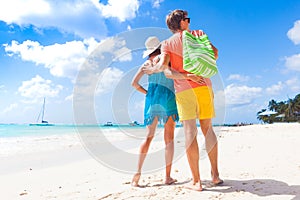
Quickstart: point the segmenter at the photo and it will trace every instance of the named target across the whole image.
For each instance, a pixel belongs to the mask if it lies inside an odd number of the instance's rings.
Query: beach
[[[130,183],[134,172],[130,170],[137,162],[134,157],[125,157],[121,155],[130,155],[137,153],[140,140],[135,140],[129,135],[120,137],[116,134],[119,130],[113,130],[115,134],[110,134],[112,129],[105,129],[103,133],[108,141],[98,143],[99,133],[95,134],[93,129],[85,129],[82,134],[78,133],[41,135],[5,137],[0,137],[0,177],[1,199],[9,200],[26,199],[34,200],[53,199],[64,200],[133,199],[227,199],[274,199],[279,200],[300,199],[300,123],[278,123],[274,124],[260,124],[232,127],[216,127],[219,143],[219,166],[220,176],[224,180],[224,184],[217,186],[211,185],[209,160],[201,148],[200,168],[201,180],[205,190],[201,192],[192,191],[184,188],[184,184],[190,181],[191,177],[187,159],[184,153],[184,139],[181,128],[176,128],[175,147],[176,154],[174,160],[172,171],[172,177],[178,180],[176,184],[170,185],[163,185],[164,179],[163,157],[155,159],[153,157],[161,154],[164,148],[161,132],[154,141],[149,150],[150,156],[146,158],[145,167],[145,173],[142,173],[140,184],[144,187],[131,187]],[[101,150],[111,148],[107,142],[118,145],[115,151],[97,154],[96,146],[100,146]],[[126,133],[133,133],[136,137],[145,133],[144,127],[137,129],[126,129]],[[199,133],[199,144],[203,144],[203,139]],[[84,140],[88,137],[92,140]]]

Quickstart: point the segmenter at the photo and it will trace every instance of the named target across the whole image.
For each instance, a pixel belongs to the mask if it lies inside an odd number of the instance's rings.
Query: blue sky
[[[82,123],[103,123],[110,121],[124,123],[135,120],[143,121],[143,95],[134,91],[129,83],[137,68],[144,60],[142,59],[143,43],[148,36],[156,35],[162,40],[167,38],[172,34],[166,29],[165,17],[171,10],[178,9],[188,10],[191,21],[190,29],[201,29],[205,31],[214,45],[219,49],[219,74],[213,80],[215,91],[218,120],[225,123],[248,122],[257,123],[256,113],[267,106],[270,100],[283,101],[293,97],[300,92],[300,2],[292,0],[228,0],[192,1],[158,0],[110,0],[106,1],[90,0],[12,0],[0,2],[0,123],[28,123],[35,122],[41,108],[43,97],[47,97],[45,119],[53,123],[74,123],[74,121]],[[82,73],[91,57],[96,54],[101,61],[97,68],[87,76]],[[90,102],[74,103],[74,93],[78,97]],[[86,87],[92,79],[94,86]],[[99,66],[107,62],[108,66]],[[93,97],[83,99],[85,95]],[[83,82],[85,87],[78,87]]]

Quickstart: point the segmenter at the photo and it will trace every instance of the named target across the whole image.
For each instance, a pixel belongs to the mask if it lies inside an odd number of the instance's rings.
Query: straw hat
[[[158,38],[154,36],[151,36],[146,40],[145,45],[146,49],[143,53],[143,58],[147,57],[149,55],[154,52],[154,51],[160,47],[160,42]]]

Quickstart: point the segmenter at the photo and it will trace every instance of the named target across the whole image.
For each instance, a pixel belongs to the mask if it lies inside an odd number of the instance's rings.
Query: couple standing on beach
[[[166,21],[168,27],[173,34],[170,38],[160,43],[156,37],[149,37],[145,43],[147,49],[144,53],[143,58],[148,57],[148,59],[139,69],[132,81],[132,85],[139,91],[146,95],[144,114],[144,120],[147,127],[147,137],[140,147],[140,151],[137,171],[132,180],[132,186],[137,186],[141,175],[141,170],[156,129],[157,123],[162,120],[164,124],[165,156],[166,168],[166,173],[165,184],[172,184],[177,181],[170,176],[174,151],[174,133],[176,121],[180,120],[183,125],[185,137],[185,144],[188,161],[193,178],[191,183],[187,184],[186,187],[193,190],[202,191],[203,189],[201,183],[199,168],[199,149],[197,139],[197,119],[199,119],[202,132],[205,137],[205,143],[211,166],[212,184],[217,185],[223,183],[219,176],[218,165],[218,142],[212,126],[212,119],[215,115],[214,108],[212,85],[210,79],[195,75],[187,72],[183,69],[182,38],[182,34],[184,30],[190,31],[189,29],[190,19],[186,10],[174,10],[167,16]],[[144,74],[148,74],[149,85],[147,90],[140,85],[139,81]],[[218,57],[218,50],[212,45],[216,60]],[[191,31],[192,34],[205,34],[200,30],[196,31]]]

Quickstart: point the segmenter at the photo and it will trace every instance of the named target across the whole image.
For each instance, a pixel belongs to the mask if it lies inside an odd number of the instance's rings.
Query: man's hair
[[[180,24],[181,20],[183,20],[188,14],[188,12],[183,10],[182,10],[177,9],[173,11],[167,15],[166,19],[166,23],[168,27],[171,31],[173,33],[178,32],[176,31],[181,30]]]

